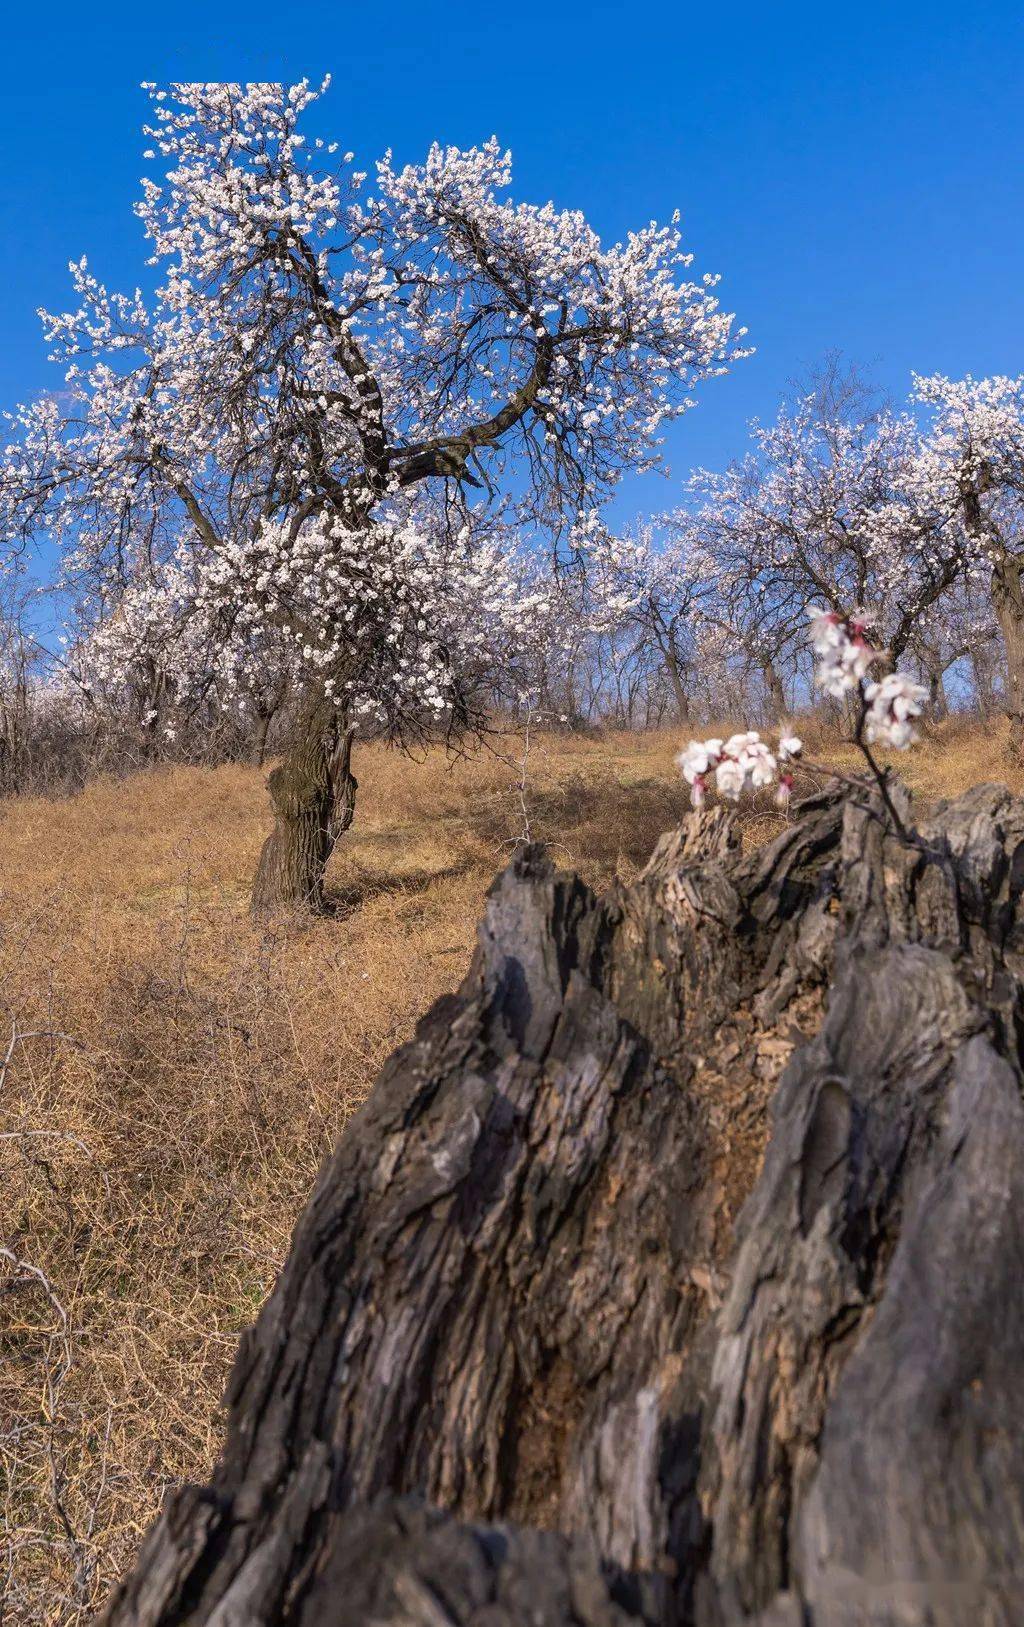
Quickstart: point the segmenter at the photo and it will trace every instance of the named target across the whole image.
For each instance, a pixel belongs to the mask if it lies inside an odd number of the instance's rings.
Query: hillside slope
[[[337,912],[331,919],[255,930],[246,916],[247,885],[267,820],[261,777],[249,769],[169,770],[93,786],[73,800],[0,803],[0,1000],[9,1056],[0,1093],[0,1159],[6,1202],[2,1338],[0,1504],[8,1537],[8,1620],[77,1621],[127,1563],[169,1484],[206,1475],[219,1439],[218,1404],[239,1333],[251,1320],[285,1257],[292,1226],[320,1166],[380,1065],[436,996],[456,989],[468,965],[481,897],[527,825],[593,886],[634,878],[662,830],[677,824],[686,802],[672,764],[676,734],[589,739],[544,737],[532,743],[523,793],[519,748],[446,766],[438,755],[415,764],[369,749],[355,765],[363,787],[355,825],[331,868]],[[949,726],[900,762],[908,782],[926,798],[1006,775],[998,729]],[[784,828],[769,803],[743,814],[747,845],[759,844]],[[853,767],[853,759],[827,740],[815,748]]]

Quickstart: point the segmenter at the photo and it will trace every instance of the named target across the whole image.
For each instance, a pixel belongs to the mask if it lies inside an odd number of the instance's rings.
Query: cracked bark
[[[358,783],[350,768],[355,729],[344,725],[332,703],[321,698],[312,700],[300,713],[289,750],[267,780],[275,817],[274,828],[264,842],[253,884],[250,907],[257,916],[281,909],[321,912],[325,907],[324,877],[334,846],[353,821]]]
[[[177,1491],[108,1609],[109,1627],[179,1623],[510,1627],[515,1623],[724,1627],[744,1620],[815,1627],[1013,1623],[1024,1547],[1024,1301],[1024,1124],[1019,1073],[1024,807],[1000,787],[980,787],[921,822],[922,848],[905,848],[886,833],[866,793],[817,797],[770,848],[742,855],[729,816],[714,810],[663,838],[642,878],[601,898],[527,850],[498,878],[487,900],[475,959],[459,994],[438,1004],[388,1065],[318,1180],[277,1287],[239,1351],[228,1395],[227,1444],[210,1486]]]

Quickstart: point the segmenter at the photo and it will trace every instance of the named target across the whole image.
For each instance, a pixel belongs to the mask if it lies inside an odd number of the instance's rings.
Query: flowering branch
[[[793,783],[792,775],[787,766],[802,754],[802,742],[794,735],[783,735],[774,754],[754,730],[735,734],[725,741],[715,738],[702,742],[690,741],[677,760],[683,775],[691,787],[691,805],[700,808],[706,799],[707,776],[713,772],[718,792],[729,800],[738,801],[745,790],[763,788],[778,779],[776,801],[781,808],[788,805]]]
[[[836,698],[856,690],[860,702],[852,741],[863,753],[898,837],[909,846],[913,841],[893,801],[888,784],[888,770],[880,766],[870,747],[877,742],[904,751],[917,737],[914,722],[920,715],[926,690],[920,684],[900,673],[890,673],[873,682],[867,676],[882,654],[867,641],[868,618],[858,610],[849,615],[811,609],[811,645],[819,660],[815,672],[816,685]],[[790,764],[802,756],[802,742],[794,735],[782,733],[774,753],[756,731],[733,734],[728,740],[690,741],[676,760],[691,789],[691,804],[698,809],[705,802],[707,775],[714,773],[716,789],[729,800],[738,801],[745,790],[761,788],[777,781],[776,804],[784,809],[789,803],[794,782]]]

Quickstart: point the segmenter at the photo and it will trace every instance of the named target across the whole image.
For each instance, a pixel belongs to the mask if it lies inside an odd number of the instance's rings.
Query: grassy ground
[[[320,1164],[382,1063],[433,998],[457,986],[469,960],[481,895],[525,825],[518,764],[488,755],[448,767],[439,755],[414,763],[365,747],[354,766],[362,784],[356,823],[331,867],[336,914],[314,923],[255,928],[246,915],[247,887],[268,817],[260,775],[243,767],[157,771],[126,782],[99,782],[69,802],[25,800],[0,803],[0,1190],[4,1192],[0,1268],[0,1515],[7,1532],[0,1579],[4,1622],[81,1621],[127,1562],[171,1481],[205,1476],[217,1445],[218,1403],[237,1334],[253,1317],[286,1252],[290,1230]],[[634,874],[660,833],[685,812],[685,796],[672,765],[676,732],[587,739],[543,737],[531,743],[525,801],[531,831],[595,885]],[[952,794],[977,780],[1008,778],[1001,727],[950,724],[900,761],[910,786],[925,798]],[[763,841],[781,826],[769,802],[745,815],[748,841]],[[856,755],[811,732],[816,755],[855,769]]]

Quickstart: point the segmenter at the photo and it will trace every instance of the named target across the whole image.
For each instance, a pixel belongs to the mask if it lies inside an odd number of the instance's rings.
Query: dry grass
[[[0,1516],[6,1521],[8,1574],[0,1573],[3,1620],[29,1623],[82,1621],[132,1555],[169,1482],[206,1475],[217,1443],[218,1403],[237,1334],[252,1318],[285,1254],[291,1227],[320,1163],[382,1063],[430,1001],[458,984],[469,958],[481,895],[524,824],[514,768],[492,755],[447,767],[439,754],[413,764],[368,747],[355,766],[363,785],[356,823],[331,868],[338,913],[319,922],[254,929],[246,914],[247,886],[266,824],[266,803],[258,774],[243,768],[159,771],[121,783],[96,783],[74,800],[0,803],[0,1061],[12,1040],[5,1076],[0,1068],[0,1174],[4,1195],[0,1273]],[[685,805],[672,765],[676,733],[583,740],[546,737],[532,743],[527,801],[532,831],[595,884],[632,873]],[[911,784],[925,796],[948,795],[979,779],[1006,778],[1001,730],[950,724],[901,763]],[[762,840],[779,826],[767,808],[748,816],[750,840]],[[826,739],[815,750],[855,765]]]
[[[976,783],[1005,782],[1016,795],[1024,792],[1024,772],[1008,760],[1008,726],[1004,718],[993,718],[981,724],[974,718],[954,717],[927,732],[929,736],[907,753],[880,753],[882,760],[891,764],[917,798],[925,803],[954,796]],[[863,773],[863,760],[854,746],[837,743],[825,733],[820,742],[806,729],[808,744],[824,760],[847,773]]]

